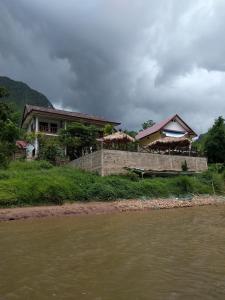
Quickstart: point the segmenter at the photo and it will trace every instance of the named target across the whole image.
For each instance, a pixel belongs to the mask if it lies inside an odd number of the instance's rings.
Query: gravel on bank
[[[184,199],[186,200],[176,199],[160,199],[138,200],[120,200],[109,202],[76,202],[72,204],[65,204],[61,206],[46,206],[28,207],[8,208],[0,209],[0,221],[8,221],[24,219],[32,219],[48,217],[66,216],[79,215],[102,214],[121,212],[138,211],[158,209],[164,209],[175,208],[188,207],[208,205],[216,205],[225,203],[225,197],[207,196],[197,196],[191,199]]]

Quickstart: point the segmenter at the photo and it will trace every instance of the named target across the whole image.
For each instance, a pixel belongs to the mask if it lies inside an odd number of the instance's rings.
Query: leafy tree
[[[106,124],[103,130],[103,134],[105,135],[109,135],[115,132],[115,130],[113,126],[113,125],[110,124]]]
[[[125,129],[124,131],[123,129],[123,132],[134,138],[136,138],[134,137],[138,134],[137,133],[136,131],[130,131]]]
[[[5,87],[0,87],[0,98],[7,97],[9,96],[9,93]]]
[[[15,113],[10,106],[5,103],[0,102],[0,167],[6,167],[11,158],[16,147],[16,140],[19,136],[19,129],[16,125],[15,118]],[[1,97],[3,97],[2,90],[0,96]]]
[[[9,103],[7,103],[11,111],[11,115],[10,116],[11,120],[17,124],[18,125],[21,120],[21,114],[18,110],[15,103],[13,102]],[[0,86],[0,100],[2,97],[2,102],[5,103],[5,98],[9,97],[10,95],[10,94],[6,88],[2,86]]]
[[[56,164],[58,160],[59,160],[65,157],[64,148],[61,144],[58,137],[49,137],[44,135],[40,135],[38,136],[39,144],[39,149],[38,158],[42,160],[46,160],[52,163],[52,164]]]
[[[149,120],[145,122],[142,124],[142,130],[144,130],[148,128],[153,126],[154,124],[155,126],[155,122],[153,120]]]
[[[205,150],[205,144],[207,136],[207,133],[203,133],[205,134],[201,134],[198,139],[193,142],[192,143],[192,150],[196,151],[201,155],[203,156],[206,155]]]
[[[215,120],[214,124],[209,130],[206,136],[204,146],[206,154],[207,154],[208,160],[211,163],[225,163],[225,122],[224,118],[221,116]]]
[[[71,160],[81,156],[85,151],[90,149],[92,146],[92,150],[96,149],[97,142],[96,139],[99,135],[100,130],[96,127],[92,125],[91,126],[78,123],[70,123],[72,124],[68,124],[67,129],[63,129],[61,130],[59,139],[62,144],[63,145],[67,147],[67,153]]]

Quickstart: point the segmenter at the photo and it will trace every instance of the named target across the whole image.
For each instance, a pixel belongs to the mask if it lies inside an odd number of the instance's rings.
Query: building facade
[[[24,109],[21,127],[28,132],[35,132],[35,139],[34,144],[27,147],[27,156],[30,158],[36,158],[38,155],[39,147],[38,134],[41,133],[47,136],[52,137],[58,136],[60,129],[66,129],[68,124],[71,122],[76,122],[81,123],[87,125],[95,125],[96,127],[103,128],[106,124],[110,124],[117,127],[120,123],[108,120],[104,118],[82,113],[62,110],[50,108],[28,105],[26,105]]]
[[[164,137],[167,137],[180,138],[185,136],[191,140],[198,135],[189,127],[189,125],[182,120],[180,116],[176,114],[150,127],[138,133],[135,138],[138,140],[140,146],[144,147],[155,141],[160,139]]]

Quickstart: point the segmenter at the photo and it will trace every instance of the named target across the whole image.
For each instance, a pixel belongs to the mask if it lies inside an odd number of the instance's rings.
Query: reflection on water
[[[180,299],[184,300],[197,299],[225,299],[225,206],[207,207],[122,214],[72,217],[29,221],[22,221],[0,224],[0,299],[30,299],[35,300],[54,299],[103,300]]]

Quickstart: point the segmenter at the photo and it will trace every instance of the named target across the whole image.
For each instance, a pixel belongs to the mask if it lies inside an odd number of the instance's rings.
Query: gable
[[[166,130],[168,130],[178,132],[188,132],[189,130],[187,126],[185,126],[185,124],[179,120],[180,119],[176,117],[174,120],[172,120],[161,129]]]
[[[197,136],[195,132],[194,132],[177,114],[170,117],[165,120],[158,123],[151,127],[139,132],[136,136],[135,138],[138,140],[140,140],[144,138],[153,134],[153,133],[165,130],[166,131],[167,130],[172,132],[185,133],[189,133],[190,135]]]

